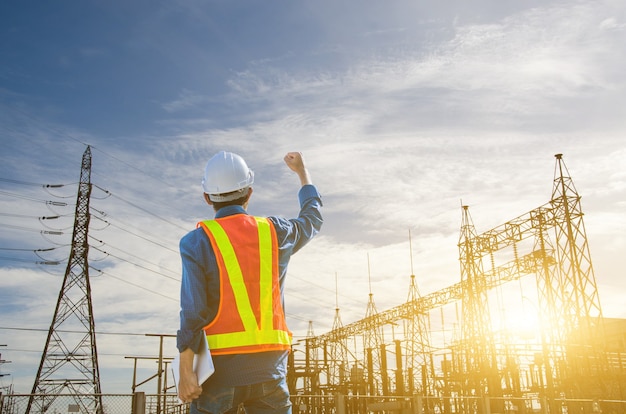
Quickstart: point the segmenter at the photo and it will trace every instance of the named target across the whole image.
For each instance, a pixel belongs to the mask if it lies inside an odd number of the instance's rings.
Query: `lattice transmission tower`
[[[91,169],[91,151],[89,145],[83,154],[76,206],[71,249],[66,270],[40,363],[26,412],[42,413],[52,411],[55,400],[61,395],[71,395],[74,402],[73,411],[84,413],[103,413],[92,301],[88,267],[88,230],[90,219],[89,205],[92,186],[90,181]]]
[[[562,154],[556,154],[556,162],[552,198],[550,202],[555,220],[556,252],[559,265],[553,281],[555,295],[553,316],[555,336],[562,340],[563,357],[558,362],[562,389],[567,393],[594,397],[613,392],[603,378],[608,371],[604,340],[604,327],[601,306],[583,219],[580,198],[562,158]]]
[[[413,260],[411,255],[411,271],[409,291],[407,299],[407,303],[413,304],[414,310],[405,321],[404,328],[406,339],[406,373],[408,378],[404,379],[399,377],[396,383],[396,392],[401,395],[406,392],[409,395],[418,393],[424,396],[432,395],[434,386],[434,370],[430,340],[430,332],[428,314],[419,308],[418,303],[421,296],[413,269]],[[411,253],[412,251],[412,243],[411,234],[409,230],[409,247]],[[403,387],[406,381],[407,388]],[[403,374],[400,370],[398,374]]]
[[[488,282],[482,261],[483,252],[480,245],[482,241],[477,234],[467,206],[462,206],[463,210],[460,240],[458,245],[462,280],[464,289],[462,299],[462,331],[463,337],[460,355],[461,359],[460,364],[463,368],[461,382],[462,391],[467,395],[479,395],[487,391],[494,396],[499,396],[498,373],[495,357],[496,353],[491,328],[491,317],[488,303]]]
[[[330,341],[328,347],[329,349],[330,363],[328,367],[328,374],[329,384],[333,384],[343,392],[347,392],[347,389],[341,389],[345,384],[346,386],[349,377],[348,374],[348,348],[345,338],[340,338]],[[337,274],[335,274],[335,283],[336,303],[335,314],[333,322],[333,331],[341,329],[343,325],[341,318],[338,297],[338,287]],[[358,372],[358,368],[355,364],[355,377]]]
[[[383,374],[386,370],[384,357],[385,349],[383,328],[380,326],[373,325],[371,329],[368,329],[363,332],[363,339],[364,353],[366,357],[366,362],[368,391],[369,395],[385,394],[386,385],[384,379],[385,375]],[[368,256],[368,266],[369,298],[365,318],[367,320],[373,320],[378,312],[373,297],[371,285],[371,276],[369,266],[369,254]]]

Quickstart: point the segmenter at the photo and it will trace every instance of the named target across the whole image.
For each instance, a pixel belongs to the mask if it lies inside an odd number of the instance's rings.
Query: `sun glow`
[[[504,318],[502,326],[509,337],[517,337],[524,340],[530,341],[539,338],[539,333],[541,328],[538,316],[534,309],[527,306],[523,307],[512,307],[505,310]]]
[[[493,332],[499,332],[506,337],[512,340],[520,340],[526,342],[535,342],[540,340],[541,325],[537,303],[526,296],[521,296],[518,294],[511,294],[507,292],[500,297],[497,308],[491,307]]]

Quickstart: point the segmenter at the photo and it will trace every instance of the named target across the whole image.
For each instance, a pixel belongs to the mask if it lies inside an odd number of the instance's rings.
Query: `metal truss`
[[[81,172],[77,198],[71,250],[64,278],[33,387],[32,394],[38,397],[30,396],[26,413],[34,412],[39,413],[47,412],[56,398],[63,394],[71,394],[75,403],[71,410],[87,413],[103,413],[92,301],[88,269],[88,230],[90,218],[89,205],[91,190],[90,174],[91,170],[91,152],[88,146],[82,157]]]

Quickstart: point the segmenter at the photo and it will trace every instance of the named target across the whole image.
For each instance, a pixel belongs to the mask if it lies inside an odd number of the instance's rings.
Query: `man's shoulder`
[[[196,244],[197,242],[206,238],[204,235],[204,231],[201,227],[197,227],[197,228],[190,231],[183,236],[180,240],[180,244],[181,246],[185,245]]]
[[[282,227],[289,223],[289,220],[283,217],[277,215],[273,215],[273,216],[264,217],[275,227]]]

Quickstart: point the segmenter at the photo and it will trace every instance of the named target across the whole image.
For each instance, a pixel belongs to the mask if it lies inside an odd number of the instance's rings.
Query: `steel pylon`
[[[90,219],[89,205],[92,186],[90,181],[91,169],[91,151],[89,145],[83,154],[76,206],[71,249],[66,270],[40,363],[27,408],[26,413],[41,413],[53,410],[55,400],[61,395],[71,395],[74,402],[73,410],[83,413],[103,413],[92,301],[88,268],[88,230]]]

